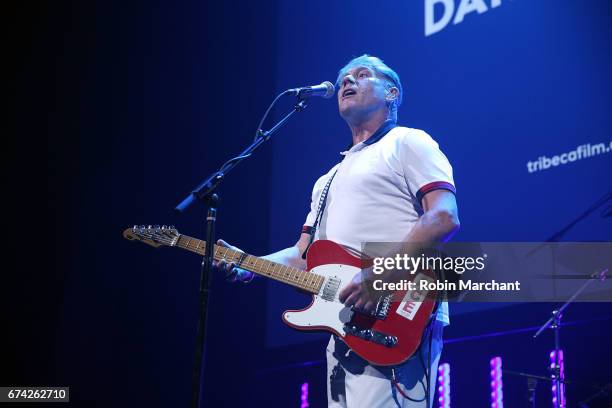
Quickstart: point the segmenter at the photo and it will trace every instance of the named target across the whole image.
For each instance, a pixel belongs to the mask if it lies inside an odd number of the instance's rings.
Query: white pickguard
[[[297,311],[288,311],[283,314],[283,318],[289,323],[304,329],[324,327],[335,331],[342,336],[345,336],[344,324],[350,321],[353,313],[350,308],[345,307],[338,299],[338,295],[344,287],[350,283],[355,274],[361,271],[358,267],[340,264],[329,264],[316,267],[310,271],[326,277],[326,283],[329,278],[334,277],[339,278],[341,282],[332,302],[321,298],[322,289],[319,294],[314,296],[314,300],[311,306],[305,310]]]

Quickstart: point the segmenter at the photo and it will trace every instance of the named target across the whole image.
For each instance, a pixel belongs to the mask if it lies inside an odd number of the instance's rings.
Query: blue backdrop
[[[456,239],[466,241],[543,241],[578,216],[612,188],[612,117],[609,110],[612,105],[612,56],[610,52],[609,3],[605,0],[585,3],[572,1],[503,1],[496,7],[483,0],[486,11],[461,7],[460,0],[451,1],[453,8],[434,1],[434,22],[453,11],[453,19],[440,31],[426,36],[425,11],[428,1],[391,1],[373,5],[367,2],[331,2],[316,0],[305,2],[279,2],[277,90],[329,80],[334,82],[339,69],[353,57],[366,53],[378,56],[399,73],[404,87],[404,101],[399,111],[399,124],[425,130],[437,140],[453,165],[462,227]],[[350,131],[338,114],[336,101],[316,100],[273,141],[269,218],[271,250],[294,244],[309,208],[311,189],[317,178],[340,160],[339,154],[350,140]],[[279,325],[280,312],[296,302],[295,291],[270,282],[268,344],[276,346],[311,338]],[[529,171],[527,163],[545,155],[550,158],[586,144],[604,144],[604,153],[538,171]],[[601,218],[599,211],[576,226],[563,238],[569,240],[612,240],[612,218]],[[458,14],[464,14],[462,23],[452,24]],[[465,2],[476,6],[481,2]]]
[[[251,2],[68,0],[8,7],[9,60],[16,68],[8,83],[12,103],[3,169],[6,249],[4,278],[3,339],[0,380],[5,385],[70,385],[73,407],[188,406],[197,321],[199,257],[171,250],[159,251],[123,240],[121,230],[134,224],[175,224],[182,233],[202,237],[202,207],[178,217],[171,210],[199,180],[251,141],[255,125],[278,90],[335,79],[338,69],[354,56],[369,53],[381,57],[401,75],[406,90],[399,123],[428,131],[439,143],[454,165],[462,225],[458,240],[542,240],[555,233],[610,189],[611,153],[529,173],[527,162],[576,150],[578,145],[610,141],[611,54],[609,45],[612,4],[607,1],[534,0],[432,1],[434,23],[451,19],[441,30],[426,36],[426,0],[326,2],[261,1]],[[231,285],[215,275],[209,313],[208,350],[204,380],[206,406],[293,406],[298,404],[301,383],[309,381],[311,406],[325,405],[324,338],[290,331],[280,322],[280,311],[308,301],[293,290],[261,279],[249,285]],[[312,185],[319,175],[337,162],[350,137],[333,101],[317,100],[229,176],[223,186],[217,234],[253,254],[263,254],[294,244],[307,213]],[[488,402],[488,357],[501,353],[506,367],[546,374],[550,335],[533,342],[528,331],[481,338],[482,332],[503,332],[541,323],[551,305],[527,305],[459,314],[454,307],[443,356],[455,369],[453,397],[459,406],[485,406]],[[607,367],[592,364],[591,360],[610,361],[612,351],[600,346],[610,340],[610,305],[581,304],[569,309],[563,336],[568,368],[574,378],[603,383],[610,379]],[[570,230],[566,240],[609,240],[612,224],[599,210]],[[509,396],[522,397],[523,383],[514,385],[505,377]],[[594,390],[572,388],[570,398],[584,398]],[[292,107],[287,99],[274,116]]]

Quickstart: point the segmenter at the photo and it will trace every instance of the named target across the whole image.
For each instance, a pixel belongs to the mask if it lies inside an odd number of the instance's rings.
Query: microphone
[[[325,98],[329,98],[333,96],[335,92],[335,88],[333,84],[329,81],[325,81],[319,85],[297,88],[289,89],[284,92],[284,94],[289,95],[295,95],[299,97],[303,97],[318,96]]]

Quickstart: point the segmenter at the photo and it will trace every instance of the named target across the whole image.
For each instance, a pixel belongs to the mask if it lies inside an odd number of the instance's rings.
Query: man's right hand
[[[213,262],[213,267],[218,270],[224,272],[226,276],[226,280],[230,282],[239,282],[247,283],[251,281],[254,277],[253,273],[241,268],[237,267],[234,262],[227,263],[223,258],[222,260]],[[243,252],[242,250],[229,244],[220,238],[217,242],[217,245],[229,248],[236,251]]]

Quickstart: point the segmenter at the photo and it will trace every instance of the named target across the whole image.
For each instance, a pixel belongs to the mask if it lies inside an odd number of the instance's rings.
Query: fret
[[[253,261],[253,257],[251,256],[246,256],[245,259],[245,263],[246,263],[250,266],[251,266]]]
[[[295,278],[294,273],[295,273],[291,268],[287,267],[286,267],[288,274],[289,278],[288,278],[291,282],[295,282]]]
[[[309,277],[309,273],[308,272],[300,271],[301,279],[301,284],[304,288],[308,289],[308,285],[307,281]]]
[[[277,276],[278,272],[279,266],[278,264],[273,264],[272,267],[271,271],[269,276],[273,277]]]
[[[267,265],[268,265],[265,271],[265,273],[268,273],[269,275],[269,270],[272,265],[273,264],[269,261],[267,261]]]
[[[272,277],[276,276],[278,267],[276,264],[273,264],[271,269],[269,277],[270,276],[272,276]]]
[[[259,273],[263,274],[267,269],[267,267],[269,264],[268,260],[262,259],[261,265],[259,269]]]
[[[284,265],[280,265],[278,268],[278,273],[280,277],[281,275],[284,279],[286,276],[286,271],[283,271],[284,268],[286,268]]]
[[[176,245],[179,247],[183,248],[183,242],[185,238],[185,236],[181,235],[179,237]]]
[[[289,272],[290,277],[292,274],[293,273],[297,273],[295,268],[289,267],[286,268],[290,271]],[[292,279],[291,282],[299,286],[299,282],[296,282],[298,281]]]
[[[281,269],[282,270],[284,269],[283,273],[283,277],[285,280],[285,281],[293,284],[293,282],[291,278],[291,269],[288,267],[284,265],[283,266]]]
[[[265,271],[266,275],[269,276],[270,276],[270,268],[274,269],[274,266],[272,262],[269,261],[267,262],[268,266]]]
[[[299,270],[296,270],[294,271],[295,275],[295,280],[298,284],[300,283],[300,279],[302,276],[302,275]]]
[[[248,260],[248,256],[244,256],[241,254],[237,252],[233,252],[232,259],[232,261],[236,262],[237,266],[244,268],[247,267]],[[234,258],[235,255],[235,260]]]
[[[225,247],[217,247],[217,249],[215,255],[220,259],[222,259],[226,257],[226,253],[222,253],[222,251],[223,251],[227,252]]]
[[[283,269],[287,267],[283,265],[278,264],[274,269],[275,269],[275,275],[277,278],[277,279],[282,281],[287,282],[286,275],[284,271],[283,273]]]
[[[299,270],[295,270],[294,273],[295,273],[294,280],[297,282],[299,282],[300,278],[300,272]]]
[[[280,264],[275,266],[275,275],[279,277],[279,278],[286,279],[286,272],[284,271],[285,267],[284,265],[280,265]]]
[[[294,272],[291,268],[287,267],[285,267],[287,271],[288,281],[294,284],[296,283],[294,278],[293,276]]]

